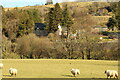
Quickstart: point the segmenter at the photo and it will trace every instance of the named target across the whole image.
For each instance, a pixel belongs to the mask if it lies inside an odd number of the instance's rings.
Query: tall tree
[[[61,9],[59,4],[57,3],[56,3],[54,8],[50,8],[48,13],[47,14],[47,15],[45,19],[46,29],[49,33],[52,32],[53,33],[57,31],[58,29],[58,24],[61,23],[62,15],[62,9]]]
[[[55,5],[54,11],[55,21],[56,25],[55,25],[57,28],[58,24],[62,23],[61,22],[62,16],[62,10],[59,4],[57,2]]]
[[[54,13],[54,8],[50,8],[48,13],[47,14],[47,15],[45,19],[46,28],[45,28],[49,33],[52,32],[52,33],[56,31],[57,29],[57,28],[53,26],[55,25],[54,18],[55,20]]]
[[[72,27],[73,21],[71,14],[70,16],[69,10],[66,4],[65,7],[62,13],[62,25],[63,27],[67,27],[67,35],[69,33],[70,29],[71,25]]]

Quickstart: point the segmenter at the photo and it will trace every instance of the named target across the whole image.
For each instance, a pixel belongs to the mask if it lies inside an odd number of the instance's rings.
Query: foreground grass
[[[38,59],[40,60],[36,59],[37,60],[29,59],[22,59],[24,60],[16,59],[7,59],[2,61],[4,65],[4,67],[2,71],[3,78],[11,78],[8,70],[9,70],[10,67],[14,68],[18,69],[18,75],[15,77],[12,78],[73,78],[70,72],[71,68],[76,68],[80,69],[81,73],[81,74],[76,77],[79,78],[106,78],[106,74],[105,76],[104,71],[107,69],[111,69],[119,71],[118,70],[118,61],[112,61],[96,60],[97,61],[93,60],[71,60],[65,59],[67,60],[63,59]]]

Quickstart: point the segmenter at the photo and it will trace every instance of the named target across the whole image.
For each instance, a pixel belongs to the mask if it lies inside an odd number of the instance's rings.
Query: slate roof
[[[35,29],[39,28],[40,30],[44,30],[45,26],[45,24],[41,23],[35,23]]]

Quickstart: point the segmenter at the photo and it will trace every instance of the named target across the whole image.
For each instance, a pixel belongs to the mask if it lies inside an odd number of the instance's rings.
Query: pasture
[[[118,61],[98,60],[77,60],[61,59],[33,59],[35,60],[31,59],[5,59],[3,60],[2,61],[3,65],[4,63],[4,67],[2,71],[3,78],[74,78],[70,71],[72,67],[73,68],[77,68],[80,69],[80,75],[77,76],[77,78],[106,78],[106,74],[105,76],[104,72],[106,69],[117,70],[118,72]],[[16,77],[10,77],[9,71],[8,71],[10,67],[18,69],[18,73]]]

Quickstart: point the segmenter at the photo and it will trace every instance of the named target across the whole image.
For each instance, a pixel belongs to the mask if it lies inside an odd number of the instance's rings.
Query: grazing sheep
[[[105,74],[106,74],[108,79],[108,77],[113,78],[111,77],[116,78],[114,77],[118,78],[118,72],[114,70],[105,70]]]
[[[79,75],[80,74],[80,70],[78,69],[71,69],[71,72],[74,76],[75,78],[77,74]]]
[[[15,75],[16,77],[17,73],[17,69],[11,68],[10,67],[9,72],[11,75],[11,76]]]
[[[1,62],[0,64],[0,69],[2,69],[3,68],[3,64]]]

